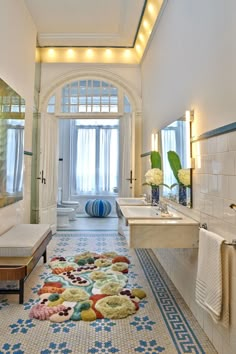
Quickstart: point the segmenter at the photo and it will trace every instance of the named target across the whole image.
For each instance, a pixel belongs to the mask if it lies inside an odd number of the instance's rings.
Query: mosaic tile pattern
[[[167,354],[184,353],[197,353],[215,354],[216,352],[184,302],[166,275],[152,252],[148,250],[135,250],[127,248],[125,238],[112,231],[101,231],[66,232],[58,232],[53,238],[48,247],[48,259],[58,255],[58,250],[62,249],[63,257],[88,250],[100,253],[113,250],[126,256],[130,259],[132,265],[130,269],[129,284],[136,288],[138,284],[147,292],[147,297],[137,313],[124,319],[118,320],[103,319],[92,322],[74,322],[52,323],[48,321],[30,320],[29,315],[30,308],[38,299],[37,290],[42,284],[44,279],[50,271],[49,267],[40,261],[25,283],[25,301],[23,305],[18,305],[18,295],[0,295],[0,354],[31,354],[70,353],[76,354],[99,353],[117,353],[126,354],[139,353],[150,354],[163,353]]]

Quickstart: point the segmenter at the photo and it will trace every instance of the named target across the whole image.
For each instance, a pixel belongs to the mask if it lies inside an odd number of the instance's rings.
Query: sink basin
[[[119,197],[121,198],[116,198],[117,203],[121,206],[122,205],[127,206],[131,205],[132,206],[144,206],[146,203],[145,198],[139,197],[141,198],[129,197]]]
[[[127,206],[121,206],[120,208],[123,215],[126,219],[160,219],[164,220],[169,219],[182,219],[182,217],[171,211],[169,214],[162,215],[161,211],[156,208],[158,207],[148,206],[137,206],[133,205],[129,206],[125,205]]]

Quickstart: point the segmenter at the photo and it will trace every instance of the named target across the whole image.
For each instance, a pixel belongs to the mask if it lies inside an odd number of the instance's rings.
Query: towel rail
[[[233,246],[236,250],[236,239],[233,239],[232,242],[224,241],[224,244],[229,246]],[[203,229],[207,230],[208,229],[207,224],[208,223],[204,223],[200,225],[199,229],[203,228]]]

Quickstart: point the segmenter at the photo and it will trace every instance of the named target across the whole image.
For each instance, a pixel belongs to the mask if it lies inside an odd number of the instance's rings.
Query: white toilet
[[[71,219],[69,220],[74,220],[76,219],[76,215],[79,211],[80,206],[79,202],[75,201],[62,201],[61,204],[62,207],[68,208],[72,208],[74,211],[71,215]]]
[[[57,209],[57,227],[68,227],[70,225],[69,220],[71,220],[75,211],[73,208],[59,207]]]

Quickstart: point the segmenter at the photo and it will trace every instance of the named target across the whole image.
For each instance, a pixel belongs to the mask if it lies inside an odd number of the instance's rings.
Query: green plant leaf
[[[151,162],[151,168],[159,168],[161,171],[161,157],[159,152],[155,151],[151,151],[151,158],[150,156]]]
[[[181,163],[178,154],[174,151],[168,151],[167,153],[170,166],[177,181],[178,181],[179,184],[180,182],[178,177],[178,173],[179,169],[182,169]]]
[[[175,183],[173,184],[169,187],[171,189],[180,184],[176,183]]]

